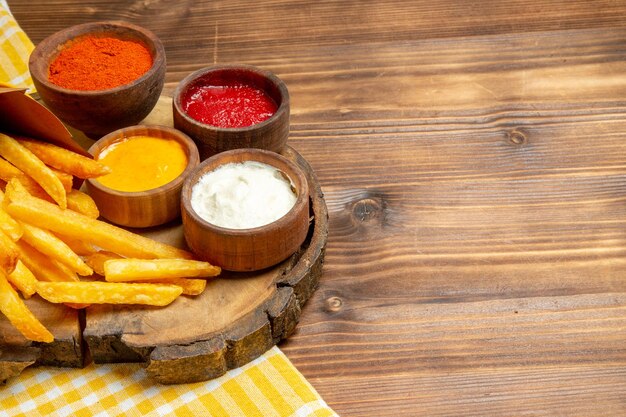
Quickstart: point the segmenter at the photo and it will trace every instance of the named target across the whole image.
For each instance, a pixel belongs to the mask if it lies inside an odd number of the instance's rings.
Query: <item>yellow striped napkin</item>
[[[142,367],[137,364],[90,365],[83,369],[39,368],[27,368],[19,377],[9,381],[6,386],[0,389],[0,416],[79,416],[83,417],[126,416],[261,416],[328,417],[336,415],[319,396],[313,388],[292,365],[278,348],[274,347],[256,360],[217,379],[208,382],[168,386],[154,385],[148,380]]]
[[[0,83],[10,87],[33,88],[32,80],[28,68],[28,58],[34,47],[27,35],[22,31],[10,12],[6,3],[4,0],[0,0]]]
[[[82,417],[129,416],[268,416],[321,417],[336,416],[313,388],[278,348],[274,347],[256,360],[217,379],[201,383],[166,386],[156,384],[150,380],[140,364],[89,365],[83,369],[40,367],[27,368],[21,375],[8,381],[5,386],[0,386],[0,417],[29,416],[78,416]],[[32,82],[28,73],[27,59],[34,46],[15,21],[4,0],[0,0],[0,83],[32,89]]]

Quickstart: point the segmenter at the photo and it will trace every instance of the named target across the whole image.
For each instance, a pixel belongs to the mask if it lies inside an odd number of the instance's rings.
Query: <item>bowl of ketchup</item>
[[[234,149],[249,148],[263,149],[279,153],[284,149],[289,133],[289,95],[285,83],[271,72],[251,66],[237,65],[221,65],[204,68],[194,72],[180,82],[174,94],[173,106],[174,126],[191,137],[196,143],[202,160],[221,152]]]

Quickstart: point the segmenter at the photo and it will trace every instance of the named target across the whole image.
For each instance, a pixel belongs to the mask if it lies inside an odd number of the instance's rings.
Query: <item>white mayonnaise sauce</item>
[[[208,222],[217,226],[234,229],[245,229],[263,226],[281,218],[294,206],[296,199],[291,182],[283,176],[279,170],[267,164],[255,161],[245,161],[241,163],[228,163],[204,175],[192,188],[191,203],[192,207],[198,215]]]

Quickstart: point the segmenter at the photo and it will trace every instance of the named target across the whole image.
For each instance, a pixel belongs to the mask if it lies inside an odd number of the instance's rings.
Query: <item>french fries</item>
[[[23,232],[19,224],[11,217],[0,207],[0,231],[4,232],[8,237],[14,241],[17,241],[21,237]]]
[[[38,197],[52,201],[54,201],[38,183],[20,170],[4,159],[0,158],[0,180],[6,183],[13,179],[17,179],[28,191],[31,194]],[[1,188],[4,189],[7,184],[3,184]]]
[[[145,281],[175,278],[206,277],[213,277],[219,275],[221,269],[206,262],[193,260],[175,259],[156,259],[152,260],[138,259],[111,259],[104,262],[104,275],[106,280],[110,282],[139,281]]]
[[[93,199],[89,195],[82,192],[78,190],[72,189],[67,195],[67,208],[74,211],[85,215],[93,219],[97,219],[99,216],[99,210],[96,204]]]
[[[84,276],[88,276],[93,274],[93,270],[75,253],[60,239],[46,230],[25,223],[22,224],[23,232],[22,240],[43,254],[62,263],[78,274]]]
[[[110,173],[111,169],[107,166],[99,162],[62,148],[53,144],[22,138],[18,138],[18,142],[28,149],[46,164],[64,172],[82,179],[99,177]]]
[[[65,209],[67,205],[66,200],[66,191],[60,179],[38,158],[35,155],[12,138],[4,134],[0,133],[0,155],[23,172],[27,172],[29,176],[43,188],[62,209]]]
[[[14,178],[21,180],[25,178],[31,179],[19,169],[14,166],[5,159],[0,158],[0,177],[3,181],[7,182]]]
[[[72,188],[73,178],[68,174],[58,171],[53,171],[60,179],[66,191],[66,200],[67,208],[81,213],[95,219],[99,217],[99,211],[93,199],[88,195],[78,190]],[[10,164],[5,159],[0,158],[0,179],[4,180],[8,182],[12,179],[17,179],[27,192],[33,196],[52,202],[54,201],[39,184]],[[4,189],[6,185],[0,188]]]
[[[52,303],[62,303],[73,308],[84,308],[92,304],[137,304],[163,306],[170,304],[181,294],[198,295],[205,290],[208,281],[192,277],[211,277],[220,274],[221,268],[194,259],[191,253],[128,231],[99,220],[99,210],[90,196],[72,188],[75,178],[92,178],[110,173],[110,169],[102,164],[54,145],[25,138],[14,139],[0,132],[0,310],[25,337],[33,341],[50,342],[55,338],[28,309],[18,293],[25,299],[37,294]],[[105,281],[80,281],[79,276],[91,276],[94,272],[105,277]]]
[[[6,213],[2,207],[2,203],[4,199],[4,193],[0,190],[0,231],[4,232],[6,235],[14,241],[17,241],[22,235],[23,231],[20,225],[10,216]]]
[[[21,240],[14,244],[18,251],[19,258],[31,272],[35,275],[38,280],[43,281],[55,282],[62,281],[79,281],[77,274],[62,264],[52,259],[38,251],[23,241]]]
[[[93,270],[97,274],[103,276],[105,275],[104,264],[107,261],[113,259],[118,259],[122,258],[121,256],[116,254],[112,252],[104,251],[97,251],[97,252],[90,254],[86,256],[85,261]]]
[[[18,252],[15,246],[15,244],[4,232],[0,231],[0,269],[2,269],[8,273],[11,273],[14,269],[16,265],[18,258]]]
[[[30,298],[36,291],[36,286],[37,280],[30,270],[25,266],[21,260],[18,260],[16,264],[15,268],[12,273],[8,275],[8,281],[21,292],[24,298]]]
[[[159,306],[168,305],[182,293],[182,288],[176,285],[166,284],[109,283],[98,281],[86,282],[37,282],[37,293],[45,299],[54,303],[79,303],[102,304],[139,304]]]
[[[49,343],[53,341],[54,337],[32,313],[27,307],[13,288],[12,288],[7,279],[6,272],[0,269],[0,311],[4,314],[17,330],[30,340]]]
[[[111,279],[106,275],[105,263],[114,260],[131,261],[125,265],[132,265],[138,261],[142,263],[145,260],[129,259],[123,258],[113,252],[100,251],[89,256],[85,259],[86,263],[98,274],[105,277],[105,280],[109,282],[137,282],[135,283],[147,282],[161,284],[172,284],[182,287],[182,294],[189,295],[200,295],[205,289],[208,282],[204,279],[182,278],[172,278],[168,266],[173,265],[177,263],[157,264],[158,273],[154,272],[152,277],[138,276],[141,274],[135,273],[127,274],[125,277],[118,275]],[[199,261],[183,261],[188,262],[196,263]],[[178,262],[184,260],[172,260]],[[200,266],[209,269],[205,265]],[[149,263],[154,261],[145,261]],[[135,268],[134,272],[138,272]],[[171,278],[167,278],[168,274]],[[210,266],[213,268],[219,268]]]
[[[66,173],[55,169],[54,168],[50,168],[50,169],[59,179],[65,190],[67,194],[68,193],[72,190],[73,184],[73,179],[72,175]]]
[[[170,284],[178,286],[182,288],[182,294],[187,295],[195,296],[201,294],[205,290],[207,283],[206,279],[183,278],[172,278],[170,279],[165,279],[157,281],[151,281],[152,283],[159,284]]]
[[[58,237],[79,256],[88,256],[98,252],[98,248],[91,243],[85,242],[79,239],[66,236],[61,233],[53,233]],[[88,266],[93,268],[90,264],[86,262]]]
[[[157,258],[168,258],[190,259],[194,257],[188,252],[180,249],[136,234],[104,222],[90,218],[82,214],[62,209],[58,206],[43,200],[21,193],[13,192],[11,186],[13,181],[7,184],[5,199],[5,210],[15,219],[77,239],[81,239],[100,247],[105,250],[117,253],[125,257],[130,257],[146,259]]]

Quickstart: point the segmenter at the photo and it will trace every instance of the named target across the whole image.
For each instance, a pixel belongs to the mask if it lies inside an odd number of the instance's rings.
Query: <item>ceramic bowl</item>
[[[161,93],[165,79],[166,65],[165,50],[160,40],[151,32],[141,27],[125,22],[97,22],[73,26],[60,31],[50,36],[37,45],[30,57],[29,66],[33,81],[38,93],[46,106],[64,122],[92,138],[97,138],[120,128],[137,124],[147,116],[155,105]],[[153,58],[153,65],[146,73],[132,82],[110,89],[90,91],[75,90],[63,88],[49,81],[49,67],[62,50],[81,38],[89,35],[100,37],[110,37],[139,42],[146,46]]]
[[[220,65],[201,69],[189,75],[179,83],[173,97],[173,112],[174,126],[187,134],[196,142],[202,160],[223,151],[244,148],[254,148],[263,149],[279,153],[284,149],[289,133],[289,119],[290,107],[289,94],[285,83],[275,75],[270,72],[252,66],[234,65]],[[183,108],[184,99],[190,87],[200,84],[206,84],[218,86],[236,82],[255,87],[263,91],[274,100],[277,106],[276,112],[267,120],[247,127],[233,128],[221,128],[200,122],[189,116]]]
[[[298,250],[305,239],[309,228],[309,195],[308,184],[304,173],[297,165],[286,158],[274,152],[256,149],[239,149],[220,153],[202,162],[185,181],[181,196],[183,228],[186,241],[191,250],[200,258],[231,271],[256,271],[272,266],[284,260]],[[296,203],[284,216],[273,222],[259,227],[244,229],[234,229],[217,226],[203,219],[192,207],[191,200],[193,188],[204,175],[230,162],[256,161],[270,165],[278,169],[291,180],[292,186],[296,194]]]
[[[187,156],[187,167],[180,175],[170,182],[160,187],[144,191],[132,192],[118,191],[103,185],[96,179],[86,179],[87,190],[98,206],[101,216],[113,223],[128,227],[147,227],[160,225],[180,217],[180,200],[181,190],[185,179],[199,165],[199,157],[196,145],[187,135],[173,128],[161,126],[134,126],[126,128],[120,129],[105,136],[93,144],[89,150],[96,160],[102,151],[113,144],[133,136],[147,136],[160,138],[173,139],[182,144]]]

